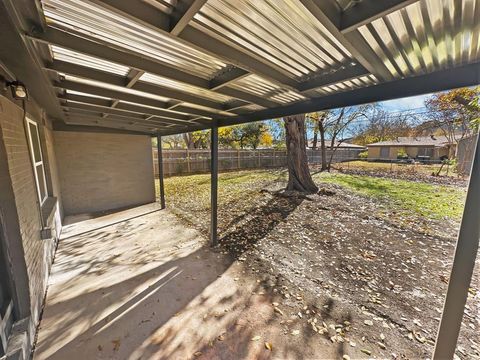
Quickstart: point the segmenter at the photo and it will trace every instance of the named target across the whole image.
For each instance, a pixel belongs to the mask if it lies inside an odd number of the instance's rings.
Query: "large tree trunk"
[[[305,139],[305,114],[299,114],[301,115],[288,116],[284,118],[286,133],[287,161],[289,176],[287,190],[293,190],[306,193],[314,193],[318,191],[318,189],[311,177],[308,166],[308,162]]]

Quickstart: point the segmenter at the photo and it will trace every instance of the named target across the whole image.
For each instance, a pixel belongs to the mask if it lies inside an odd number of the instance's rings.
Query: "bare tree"
[[[367,113],[372,110],[372,105],[364,105],[360,106],[350,107],[333,110],[318,112],[309,114],[309,119],[313,122],[314,140],[313,146],[315,149],[318,141],[317,132],[320,136],[320,145],[322,161],[321,171],[330,170],[333,156],[344,140],[344,134],[351,124],[363,117],[367,118]],[[329,158],[327,160],[327,148],[331,150]],[[327,147],[327,136],[329,144]]]
[[[314,193],[318,191],[318,188],[311,177],[308,165],[308,160],[306,151],[305,134],[305,114],[301,114],[284,117],[284,124],[286,133],[287,160],[289,176],[287,190],[292,190],[307,193]]]

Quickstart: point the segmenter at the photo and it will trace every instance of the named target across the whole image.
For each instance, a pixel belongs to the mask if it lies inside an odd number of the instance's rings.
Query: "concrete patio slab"
[[[70,225],[60,241],[49,282],[48,293],[38,336],[34,359],[111,359],[148,358],[145,347],[160,348],[145,341],[158,329],[185,307],[190,301],[204,292],[228,268],[228,263],[220,260],[218,255],[203,247],[205,240],[195,231],[180,224],[175,216],[165,211],[158,211],[157,205],[147,205],[115,214]],[[164,344],[165,351],[172,351]]]
[[[33,360],[150,359],[307,359],[334,358],[338,351],[328,340],[310,336],[292,336],[286,327],[301,325],[276,311],[272,305],[276,301],[280,301],[279,296],[270,294],[259,279],[239,261],[234,261],[219,249],[213,251],[199,233],[183,224],[167,210],[158,211],[157,205],[152,204],[69,225],[60,241],[49,282],[45,306]],[[266,348],[265,343],[273,344],[271,350]],[[288,312],[292,314],[298,311],[292,308]]]

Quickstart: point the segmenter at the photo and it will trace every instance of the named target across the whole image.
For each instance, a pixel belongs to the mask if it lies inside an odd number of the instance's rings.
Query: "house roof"
[[[366,147],[361,145],[353,144],[345,142],[340,143],[336,142],[334,143],[334,147],[344,148],[357,149],[366,149]],[[312,148],[313,146],[313,140],[309,140],[307,146],[308,148]],[[330,147],[330,141],[327,141],[326,143],[327,147]],[[318,141],[317,144],[317,148],[321,147],[320,146],[320,141]]]
[[[184,0],[180,1],[140,0],[6,0],[0,3],[0,24],[5,43],[0,52],[2,62],[14,72],[57,125],[61,122],[63,130],[88,126],[121,129],[151,134],[164,135],[275,118],[295,114],[422,94],[456,87],[477,85],[480,54],[471,41],[451,41],[451,39],[478,39],[480,30],[471,16],[480,10],[479,1],[464,0],[430,0],[359,1],[313,0]]]
[[[368,147],[373,146],[438,146],[442,147],[447,145],[452,142],[446,137],[444,136],[424,136],[420,137],[399,137],[393,140],[383,141],[370,144],[367,145]]]

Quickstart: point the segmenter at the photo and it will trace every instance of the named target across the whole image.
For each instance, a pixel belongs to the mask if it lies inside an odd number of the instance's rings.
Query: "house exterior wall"
[[[143,204],[155,201],[152,149],[151,140],[149,136],[119,134],[54,131],[55,149],[57,157],[62,197],[63,208],[66,215],[98,212]]]
[[[0,170],[6,181],[1,183],[2,200],[0,208],[7,258],[15,287],[14,291],[18,294],[15,321],[22,321],[26,333],[25,340],[27,347],[32,344],[35,331],[40,315],[48,277],[56,245],[56,235],[61,229],[61,220],[58,206],[54,198],[56,191],[49,192],[49,199],[50,209],[41,210],[37,193],[32,163],[25,131],[24,112],[20,106],[4,96],[0,96],[0,124],[1,150],[4,156],[4,167]],[[42,112],[31,100],[27,102],[27,116],[38,124],[39,129],[43,128],[46,122]],[[46,172],[56,177],[55,158],[48,160],[51,167],[45,165]],[[52,236],[42,239],[42,218],[46,227],[50,226],[52,230]],[[42,147],[48,147],[52,148],[51,139],[41,137]],[[22,304],[25,300],[28,304],[28,311]],[[25,276],[18,278],[22,273],[24,267]],[[17,257],[20,253],[23,257],[23,261]],[[45,160],[49,155],[44,153]]]
[[[368,147],[368,159],[376,159],[380,158],[380,147]]]
[[[399,151],[405,151],[410,158],[415,159],[419,154],[420,149],[428,148],[432,148],[432,146],[388,146],[368,146],[368,160],[382,159],[386,159],[393,160],[397,159]],[[448,156],[449,151],[447,147],[440,148],[434,148],[432,160],[439,160],[443,156]],[[381,156],[381,148],[388,148],[388,157]]]

